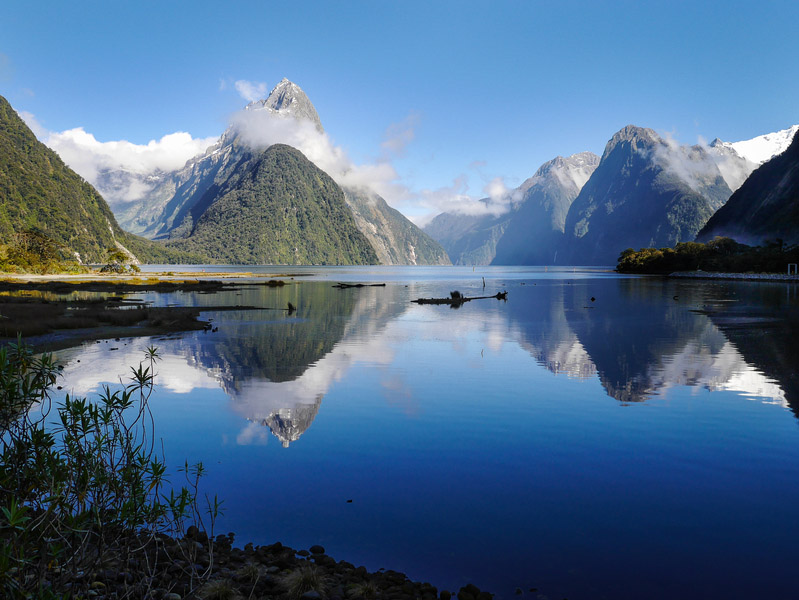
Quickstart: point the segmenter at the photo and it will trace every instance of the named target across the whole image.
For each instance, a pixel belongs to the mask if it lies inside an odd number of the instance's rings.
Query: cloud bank
[[[43,127],[31,113],[19,112],[20,116],[42,142],[58,153],[65,163],[93,185],[112,206],[142,199],[152,188],[153,184],[148,182],[148,177],[179,169],[190,159],[206,150],[218,138],[194,138],[187,132],[175,132],[144,144],[135,144],[124,140],[101,142],[81,127],[59,132],[52,132]]]
[[[328,174],[342,187],[367,188],[383,197],[390,205],[427,213],[429,217],[413,219],[420,223],[441,212],[452,212],[471,215],[498,215],[507,211],[513,202],[520,200],[521,193],[516,190],[509,190],[502,178],[496,177],[486,182],[482,190],[484,196],[481,200],[469,193],[469,176],[465,173],[460,175],[448,186],[415,192],[402,182],[392,162],[396,158],[404,155],[407,147],[414,139],[420,116],[412,114],[402,121],[391,125],[386,129],[378,157],[371,163],[355,164],[342,147],[334,144],[326,132],[319,132],[311,121],[294,119],[266,109],[240,110],[231,117],[230,123],[242,142],[258,150],[280,142],[297,148],[313,163]],[[476,163],[470,166],[481,178],[485,179]]]
[[[677,175],[694,189],[700,193],[720,175],[733,192],[739,188],[757,166],[744,158],[732,149],[724,146],[709,146],[701,137],[696,145],[690,146],[681,145],[670,135],[666,135],[654,151],[654,159],[663,168]]]
[[[328,174],[340,185],[346,187],[371,189],[392,204],[399,203],[409,198],[409,190],[399,182],[399,175],[391,163],[392,153],[402,150],[412,135],[407,128],[399,131],[396,138],[387,138],[383,145],[383,153],[374,163],[355,164],[342,147],[334,144],[326,132],[320,132],[312,122],[283,116],[269,109],[240,110],[230,118],[230,125],[238,135],[240,140],[255,149],[265,148],[278,143],[286,144],[298,149],[313,163]]]
[[[234,82],[234,87],[241,97],[249,102],[253,102],[266,96],[268,92],[267,84],[263,82],[252,82],[245,80],[238,80]]]
[[[373,161],[355,164],[344,148],[334,143],[326,132],[317,130],[313,123],[284,116],[270,110],[239,110],[231,116],[229,122],[242,141],[255,148],[263,148],[276,143],[283,143],[296,148],[343,187],[367,189],[379,195],[420,225],[442,211],[473,215],[498,214],[506,211],[516,197],[501,178],[487,179],[480,171],[480,164],[475,162],[449,185],[434,189],[413,190],[402,180],[393,163],[405,155],[408,147],[414,140],[421,118],[418,113],[411,113],[404,119],[387,127]],[[20,114],[38,138],[60,155],[64,162],[92,184],[116,211],[127,204],[143,199],[154,190],[163,175],[181,168],[191,159],[207,150],[219,138],[193,138],[188,132],[175,132],[144,144],[135,144],[125,140],[101,141],[81,127],[58,132],[47,131],[30,112]],[[232,85],[240,96],[250,103],[269,94],[267,84],[238,79]],[[481,197],[471,194],[468,181],[476,175],[485,182]],[[219,86],[227,88],[229,83],[223,80]]]

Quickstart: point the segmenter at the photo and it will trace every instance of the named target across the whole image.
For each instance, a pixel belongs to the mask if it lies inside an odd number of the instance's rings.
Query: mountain
[[[563,236],[565,222],[569,207],[598,164],[600,158],[589,152],[583,152],[566,158],[558,157],[542,165],[535,174],[510,193],[510,210],[498,216],[490,214],[480,216],[451,213],[443,213],[434,218],[423,230],[444,246],[453,262],[460,264],[553,264],[559,241]]]
[[[758,245],[779,239],[788,244],[799,244],[799,136],[795,135],[792,142],[786,151],[756,169],[723,207],[717,211],[698,234],[697,241],[707,241],[716,236],[730,237],[742,243]]]
[[[496,244],[503,234],[511,217],[506,213],[498,218],[490,214],[478,215],[472,215],[456,213],[441,213],[423,228],[424,232],[439,243],[444,248],[453,264],[468,265],[491,264],[496,252]],[[488,206],[488,198],[481,201]]]
[[[185,258],[167,250],[152,242],[129,234],[121,229],[107,203],[93,187],[65,164],[56,153],[39,141],[6,100],[0,95],[0,244],[10,244],[16,233],[32,228],[39,230],[60,245],[68,255],[84,263],[101,263],[106,261],[108,248],[117,248],[131,257],[146,262],[164,262],[170,259]]]
[[[144,184],[152,185],[143,202],[134,202],[119,215],[121,224],[132,232],[151,238],[182,237],[186,235],[185,220],[188,214],[196,214],[194,207],[212,186],[217,186],[226,181],[246,153],[252,150],[242,139],[241,132],[231,125],[217,141],[203,153],[191,159],[180,169],[171,173],[153,173]],[[313,105],[300,87],[284,78],[270,93],[266,99],[251,102],[243,109],[248,112],[264,112],[283,118],[291,118],[301,121],[306,120],[312,123],[318,131],[322,131],[321,121]],[[181,226],[184,228],[177,232],[172,231]]]
[[[732,193],[708,150],[700,146],[681,146],[663,139],[652,130],[629,125],[615,134],[608,143],[598,166],[570,207],[565,226],[565,235],[558,260],[559,264],[613,265],[624,248],[633,248],[673,246],[680,241],[692,241],[714,212],[724,204]]]
[[[583,152],[566,158],[559,157],[542,165],[534,175],[520,186],[519,190],[523,192],[523,199],[498,243],[493,264],[516,265],[552,265],[557,259],[555,252],[564,235],[566,220],[570,207],[599,164],[599,157],[590,152]]]
[[[390,207],[382,197],[367,189],[343,188],[345,199],[355,219],[357,227],[367,238],[376,252],[380,263],[387,265],[446,265],[451,264],[448,255],[440,245],[398,211]]]
[[[173,239],[186,237],[223,186],[229,189],[238,169],[245,164],[249,164],[250,156],[263,148],[254,148],[248,143],[252,137],[246,128],[247,120],[243,118],[237,125],[229,127],[216,143],[190,161],[180,170],[167,174],[155,173],[140,184],[153,186],[144,202],[132,203],[120,216],[121,222],[131,230],[147,237],[158,239]],[[383,198],[369,191],[350,189],[345,192],[345,199],[353,214],[357,227],[373,246],[381,264],[450,264],[443,249],[400,213],[388,206]],[[296,120],[299,124],[311,123],[317,132],[323,133],[322,124],[313,105],[301,88],[284,78],[270,93],[266,99],[252,102],[245,107],[245,113],[264,113],[278,118]],[[174,248],[181,244],[169,244]]]
[[[14,234],[30,227],[37,228],[58,243],[66,247],[71,254],[84,262],[99,262],[105,259],[106,249],[113,246],[123,234],[106,202],[91,186],[61,161],[57,154],[39,142],[4,97],[0,97],[0,242],[10,243]]]
[[[266,99],[254,101],[247,105],[246,110],[264,110],[283,118],[293,118],[299,120],[307,120],[314,124],[318,132],[324,132],[318,113],[308,97],[300,87],[284,77],[271,92]]]
[[[260,152],[248,151],[241,154],[225,181],[211,186],[191,208],[175,231],[183,233],[185,237],[169,239],[167,247],[185,251],[203,253],[215,262],[249,264],[373,264],[377,262],[377,255],[367,239],[358,229],[341,190],[329,176],[315,166],[298,150],[284,144],[275,144]]]

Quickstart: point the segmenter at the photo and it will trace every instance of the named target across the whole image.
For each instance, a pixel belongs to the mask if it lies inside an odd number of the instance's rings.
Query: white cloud
[[[194,138],[187,132],[176,132],[144,144],[135,144],[124,140],[101,142],[81,127],[59,132],[50,132],[40,125],[34,116],[29,113],[21,113],[23,118],[39,139],[59,154],[66,164],[95,186],[109,203],[113,205],[141,199],[152,189],[152,185],[135,176],[145,176],[179,169],[191,158],[205,151],[218,138]],[[133,176],[113,178],[112,186],[99,177],[106,172],[119,172]]]
[[[419,119],[418,115],[412,114],[402,121],[388,127],[381,145],[382,155],[372,163],[355,164],[342,147],[335,145],[326,132],[319,132],[311,121],[289,118],[269,109],[239,110],[231,118],[231,123],[243,142],[255,148],[264,148],[276,143],[283,143],[298,149],[313,163],[332,177],[338,184],[346,187],[367,188],[378,194],[394,207],[410,208],[414,211],[429,213],[429,217],[408,216],[419,224],[441,212],[454,212],[471,215],[502,214],[508,210],[512,202],[518,200],[515,190],[508,190],[504,180],[497,177],[487,182],[483,190],[488,198],[481,200],[469,194],[468,175],[460,174],[451,185],[431,190],[412,191],[402,181],[391,160],[403,154],[407,145],[414,139],[414,131]]]
[[[403,121],[389,125],[384,134],[384,138],[381,146],[383,153],[382,159],[388,160],[392,157],[400,156],[404,156],[406,147],[412,142],[415,137],[415,130],[419,124],[420,118],[419,113],[411,112]]]
[[[443,212],[471,216],[498,216],[508,211],[514,203],[520,201],[523,195],[518,189],[509,189],[502,177],[495,177],[486,183],[482,189],[483,198],[477,198],[469,193],[469,177],[464,173],[455,178],[450,186],[446,186],[432,190],[426,189],[421,191],[418,204],[428,212],[427,216],[413,219],[417,225],[423,226],[438,214]],[[477,161],[470,166],[482,165]]]
[[[25,111],[21,111],[17,113],[40,141],[48,137],[49,133],[45,127],[43,127],[33,114]]]
[[[253,82],[245,80],[237,80],[234,84],[236,90],[240,95],[241,97],[249,102],[253,102],[266,97],[268,91],[267,84],[263,82]]]
[[[160,140],[152,140],[145,144],[136,144],[123,140],[118,141],[100,142],[90,133],[81,127],[61,132],[51,132],[47,139],[47,144],[58,152],[69,163],[82,164],[82,169],[86,171],[114,168],[122,169],[142,174],[150,173],[159,170],[168,171],[180,168],[191,158],[202,152],[215,142],[216,138],[195,139],[187,132],[177,132],[163,136]]]
[[[662,168],[676,175],[685,182],[695,191],[703,194],[708,186],[714,184],[720,175],[728,182],[737,181],[739,186],[746,177],[743,173],[747,168],[746,161],[737,156],[731,154],[723,155],[703,144],[693,146],[681,145],[671,134],[666,134],[661,143],[655,147],[653,158]],[[729,179],[722,174],[721,167],[728,173]],[[733,171],[742,171],[734,175]]]
[[[374,162],[359,165],[354,163],[343,148],[334,144],[327,133],[319,131],[312,122],[283,116],[269,109],[240,110],[231,117],[231,124],[238,133],[242,141],[253,148],[264,148],[277,143],[286,144],[298,149],[313,163],[328,174],[339,184],[346,187],[364,187],[372,190],[383,197],[390,203],[400,202],[408,196],[408,190],[399,183],[398,174],[389,160],[383,158]],[[387,145],[394,151],[401,149],[401,142],[392,141]],[[403,129],[400,137],[406,140],[412,139],[412,135],[407,129]]]

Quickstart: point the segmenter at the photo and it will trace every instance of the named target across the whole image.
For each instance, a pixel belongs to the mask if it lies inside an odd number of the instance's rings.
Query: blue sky
[[[416,218],[435,210],[437,197],[481,197],[487,184],[499,177],[509,188],[519,184],[548,159],[587,150],[600,154],[613,133],[628,123],[649,127],[687,143],[718,137],[735,142],[799,123],[799,44],[796,40],[799,2],[710,2],[444,1],[300,2],[59,2],[5,0],[0,13],[0,94],[51,133],[81,128],[101,142],[124,140],[141,145],[180,130],[197,139],[221,135],[231,115],[247,102],[236,92],[235,81],[262,83],[269,89],[285,76],[300,85],[317,108],[329,138],[357,165],[389,160],[399,192],[389,201]],[[387,158],[384,141],[399,136],[405,141]]]

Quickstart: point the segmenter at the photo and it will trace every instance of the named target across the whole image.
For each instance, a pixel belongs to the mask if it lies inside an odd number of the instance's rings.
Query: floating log
[[[413,303],[422,304],[442,305],[459,306],[466,302],[473,300],[488,299],[507,300],[507,291],[497,293],[497,294],[489,296],[469,297],[462,296],[459,292],[451,292],[451,298],[420,298],[412,301]]]
[[[333,288],[344,289],[351,288],[374,287],[385,287],[386,285],[385,283],[369,284],[357,283],[359,284],[338,283],[332,286]]]

